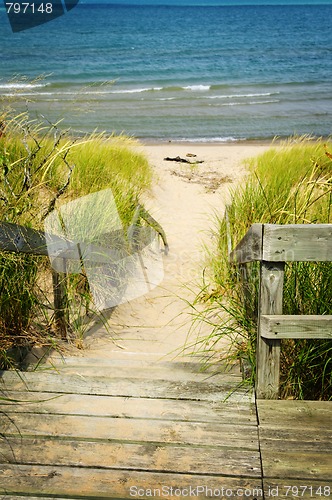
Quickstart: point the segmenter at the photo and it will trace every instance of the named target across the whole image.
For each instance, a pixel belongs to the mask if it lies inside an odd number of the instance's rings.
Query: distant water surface
[[[1,42],[0,87],[3,103],[20,99],[18,107],[23,108],[27,105],[34,115],[43,114],[50,120],[64,119],[63,124],[79,131],[103,130],[121,132],[145,139],[208,141],[225,141],[269,138],[294,134],[310,134],[322,137],[331,134],[332,112],[332,5],[270,6],[185,7],[93,5],[80,5],[68,14],[43,26],[15,34],[11,34],[4,10],[0,11]],[[32,81],[41,74],[48,75],[43,81]],[[25,75],[28,79],[24,82],[16,75]]]

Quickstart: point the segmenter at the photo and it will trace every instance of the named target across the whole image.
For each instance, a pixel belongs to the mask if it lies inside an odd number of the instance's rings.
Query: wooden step
[[[284,482],[280,483],[280,498],[286,497],[287,493],[283,485],[293,485],[295,489],[289,490],[287,494],[293,494],[298,487],[298,497],[311,498],[324,498],[324,486],[332,485],[332,402],[326,401],[269,401],[257,400],[259,424],[259,433],[264,479],[264,484],[277,484],[276,478],[282,478]],[[299,485],[308,485],[308,490],[301,489]],[[322,486],[322,494],[319,496],[319,486]],[[310,490],[311,485],[314,489]]]
[[[238,447],[249,450],[258,450],[256,426],[239,426],[235,424],[229,424],[210,422],[189,422],[177,421],[171,422],[162,420],[117,418],[73,415],[26,414],[19,413],[7,415],[0,415],[0,422],[2,431],[6,436],[39,437],[37,436],[85,440],[105,440],[117,442],[140,442],[194,445],[206,447]]]
[[[211,369],[205,372],[201,371],[199,363],[175,363],[169,362],[155,363],[147,361],[141,361],[129,362],[126,360],[105,360],[101,363],[96,360],[85,359],[85,362],[78,362],[72,358],[64,362],[60,361],[56,362],[52,361],[38,366],[37,372],[42,372],[55,370],[65,375],[73,374],[87,377],[128,378],[134,378],[175,381],[204,381],[216,383],[230,382],[241,383],[242,379],[239,368],[236,366],[236,370],[217,372]]]
[[[45,495],[86,498],[92,500],[101,499],[121,499],[158,497],[158,489],[160,498],[179,498],[191,495],[200,499],[218,496],[222,497],[221,488],[233,490],[235,494],[240,490],[249,492],[253,492],[244,498],[251,500],[255,499],[262,490],[261,479],[255,478],[228,477],[222,474],[216,477],[207,475],[180,474],[127,471],[115,471],[92,468],[67,467],[24,465],[2,465],[0,472],[0,493],[10,493],[41,496]]]
[[[177,381],[141,379],[137,378],[99,377],[79,375],[66,375],[61,373],[51,372],[13,372],[7,371],[1,373],[0,382],[0,389],[5,392],[6,388],[12,391],[20,391],[27,390],[33,392],[45,392],[52,393],[98,395],[103,396],[152,397],[156,399],[172,399],[216,401],[222,401],[226,400],[243,402],[252,400],[252,393],[248,388],[242,387],[237,379],[229,379],[217,384],[211,381],[189,381],[185,382]]]
[[[135,398],[57,393],[52,394],[46,393],[34,393],[26,392],[10,392],[12,402],[0,401],[0,410],[6,414],[17,413],[30,413],[97,416],[148,419],[157,419],[175,421],[183,421],[235,423],[239,425],[252,425],[256,423],[256,409],[253,403],[210,402],[186,400],[169,400],[149,398]]]
[[[176,474],[180,473],[193,474],[204,474],[208,470],[210,474],[246,477],[260,477],[260,457],[258,451],[251,451],[232,448],[222,448],[206,446],[202,448],[193,446],[171,446],[167,444],[153,444],[117,443],[105,441],[81,441],[77,439],[65,440],[57,440],[44,438],[13,438],[7,437],[6,441],[0,442],[1,463],[16,463],[33,465],[82,467],[117,470],[161,472]]]

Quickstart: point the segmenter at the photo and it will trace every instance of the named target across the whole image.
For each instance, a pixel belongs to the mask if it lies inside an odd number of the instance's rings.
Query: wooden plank
[[[262,255],[263,260],[270,261],[328,261],[332,262],[332,224],[294,224],[284,225],[264,224],[263,250]]]
[[[313,429],[305,428],[303,430],[299,430],[299,422],[297,427],[282,428],[270,427],[259,427],[259,436],[261,449],[265,449],[268,451],[272,449],[277,453],[295,449],[300,453],[316,453],[323,452],[330,455],[332,454],[331,446],[332,434],[331,430],[326,431],[322,429],[320,430],[315,427]],[[275,420],[277,421],[277,416]]]
[[[300,316],[296,315],[263,315],[261,318],[261,333],[262,337],[272,339],[278,338],[279,339],[289,338],[298,339],[305,339],[316,338],[325,339],[332,338],[332,315],[304,315]]]
[[[70,395],[59,394],[20,392],[10,392],[13,402],[0,401],[0,410],[7,414],[16,413],[31,413],[77,415],[114,417],[152,419],[179,421],[212,422],[232,423],[239,425],[254,425],[256,421],[256,409],[254,404],[250,403],[245,404],[225,402],[212,402],[207,405],[205,401],[173,400],[100,396],[69,394]]]
[[[119,236],[123,238],[123,231],[113,231],[111,241],[109,247],[103,247],[82,242],[75,242],[65,239],[53,234],[47,234],[47,239],[44,232],[27,227],[5,222],[0,222],[0,249],[4,251],[48,256],[50,254],[61,259],[66,259],[80,261],[80,255],[83,255],[85,261],[90,261],[98,263],[108,263],[112,260],[116,263],[129,253],[118,247]],[[113,241],[114,247],[110,246]],[[61,268],[62,272],[66,270]],[[79,243],[79,251],[77,243]]]
[[[301,479],[304,484],[310,484],[310,481],[315,479],[323,481],[327,481],[331,479],[332,463],[332,453],[328,454],[323,452],[316,452],[311,451],[306,453],[295,448],[291,449],[289,445],[284,449],[289,451],[276,451],[271,442],[261,449],[263,468],[263,472],[264,478],[270,478],[279,477],[285,479]]]
[[[316,480],[323,482],[331,480],[332,462],[332,402],[282,401],[264,401],[258,400],[257,405],[259,424],[259,436],[264,478],[281,478],[285,481],[289,479],[298,479],[301,484],[307,485]]]
[[[265,498],[272,498],[274,497],[279,499],[302,498],[306,500],[311,499],[316,500],[320,500],[331,497],[332,491],[332,480],[318,480],[302,481],[301,479],[293,480],[280,478],[268,479],[264,479],[264,490]]]
[[[38,496],[38,497],[30,495],[28,497],[26,496],[19,496],[15,494],[15,497],[10,494],[7,495],[6,492],[2,492],[2,500],[25,500],[28,498],[31,500],[54,500],[55,497],[58,500],[82,500],[82,497],[75,497],[77,498],[65,496],[67,497],[66,498],[57,496],[56,497],[52,496],[53,497],[45,496]]]
[[[32,253],[38,255],[48,255],[47,245],[44,232],[35,230],[27,227],[19,226],[20,225],[4,222],[0,222],[0,249],[4,251],[28,253]],[[58,245],[61,241],[59,237]]]
[[[244,477],[260,477],[261,468],[260,463],[260,456],[258,451],[249,451],[230,448],[201,448],[193,446],[174,446],[154,444],[135,444],[69,440],[59,440],[27,438],[7,438],[6,441],[0,442],[0,454],[2,463],[38,465],[88,467],[110,469],[122,469],[170,473],[203,474],[220,474]]]
[[[86,377],[78,375],[63,375],[59,373],[22,372],[18,373],[5,371],[0,378],[0,388],[4,391],[21,391],[28,390],[32,392],[46,392],[51,393],[100,395],[107,396],[148,397],[167,399],[195,400],[214,401],[222,401],[227,399],[231,401],[250,402],[252,398],[251,388],[239,387],[237,382],[228,381],[222,384],[216,384],[212,382],[192,381],[185,382],[161,380],[151,380],[130,378],[124,379],[116,377],[109,378],[105,377]]]
[[[147,419],[134,419],[82,416],[62,415],[18,414],[0,415],[0,422],[2,431],[5,436],[19,436],[38,437],[36,436],[78,439],[139,442],[150,443],[163,443],[185,445],[195,445],[205,447],[238,447],[249,450],[258,450],[257,426],[241,426],[212,422],[177,422]]]
[[[275,421],[278,420],[278,429],[285,428],[297,428],[300,422],[302,430],[313,430],[315,429],[329,431],[332,427],[332,401],[308,401],[286,400],[275,401],[265,400],[257,400],[257,407],[259,425],[265,428],[275,428]]]
[[[124,367],[131,368],[134,372],[138,369],[143,369],[152,368],[158,371],[162,370],[167,371],[170,376],[173,371],[183,374],[190,373],[205,376],[213,376],[215,373],[225,375],[230,374],[239,373],[239,367],[238,362],[230,366],[225,363],[221,362],[216,365],[211,364],[202,370],[202,364],[198,361],[192,361],[193,358],[177,360],[177,358],[166,360],[166,357],[161,354],[157,358],[145,359],[137,358],[133,357],[129,359],[124,357],[126,352],[119,352],[123,357],[119,358],[113,358],[113,351],[111,358],[97,358],[87,357],[90,351],[85,351],[85,355],[70,356],[62,357],[56,354],[49,357],[43,362],[38,365],[38,370],[53,367],[61,369],[68,367],[85,367],[87,366],[97,368],[116,369]],[[34,371],[34,366],[31,362],[31,371]]]
[[[10,465],[4,465],[0,471],[0,492],[20,494],[27,494],[59,496],[66,496],[95,499],[102,498],[114,499],[135,498],[147,498],[156,497],[168,499],[175,498],[184,498],[190,495],[196,498],[213,498],[225,496],[226,488],[229,495],[238,496],[240,488],[243,497],[243,490],[246,490],[246,498],[253,500],[258,496],[262,497],[262,484],[260,479],[227,477],[221,474],[217,476],[160,473],[117,471],[68,467],[31,466],[25,465],[18,466]]]
[[[75,364],[67,363],[63,364],[43,365],[38,367],[38,372],[48,372],[52,369],[67,375],[72,374],[87,377],[91,375],[95,377],[120,378],[134,378],[159,380],[178,381],[184,382],[191,381],[213,383],[217,384],[228,383],[240,384],[242,380],[238,364],[233,372],[225,373],[200,372],[190,368],[182,367],[181,364],[173,363],[154,364],[152,363],[133,363],[133,365],[128,361],[121,364],[94,364],[86,360],[85,363]]]
[[[254,261],[258,261],[262,259],[262,242],[263,224],[253,224],[229,256],[230,262],[241,264]]]
[[[259,305],[258,332],[256,360],[256,392],[257,398],[266,399],[277,399],[279,391],[280,353],[280,340],[263,338],[261,334],[261,318],[263,315],[282,314],[283,281],[284,279],[284,263],[272,263],[261,261],[260,278]]]

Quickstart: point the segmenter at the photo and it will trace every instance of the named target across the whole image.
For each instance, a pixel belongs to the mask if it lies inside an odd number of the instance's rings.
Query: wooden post
[[[249,264],[239,264],[238,269],[239,267],[239,271],[241,283],[241,290],[244,307],[247,315],[248,315],[252,316],[249,305],[250,303],[250,293],[248,285],[248,272],[247,265]]]
[[[57,330],[60,334],[63,340],[68,340],[67,334],[69,326],[69,317],[68,300],[66,286],[66,273],[59,273],[52,269],[52,276],[54,296],[54,316]]]
[[[261,315],[269,315],[282,314],[283,287],[284,273],[284,262],[270,262],[262,261],[260,265],[260,283],[258,321],[258,331],[256,361],[256,392],[257,398],[264,399],[277,399],[279,394],[280,351],[281,340],[268,339],[261,337]]]

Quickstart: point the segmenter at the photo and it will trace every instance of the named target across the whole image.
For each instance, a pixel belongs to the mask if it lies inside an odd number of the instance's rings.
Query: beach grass
[[[71,136],[69,131],[62,130],[59,124],[53,124],[32,120],[27,113],[2,115],[0,120],[3,125],[0,137],[0,166],[1,174],[0,211],[0,220],[30,227],[39,230],[44,230],[44,222],[54,209],[85,195],[108,189],[115,198],[117,212],[124,230],[128,227],[142,193],[150,187],[152,178],[151,170],[145,156],[138,151],[137,144],[133,139],[122,136],[116,137],[103,134],[92,134],[79,138]],[[46,344],[53,341],[52,337],[56,336],[54,329],[50,264],[47,257],[0,252],[0,358],[6,359],[6,352],[12,347],[35,343]],[[77,279],[69,279],[70,306],[73,313],[72,326],[80,324],[81,303],[88,290],[81,287],[82,294],[77,286]]]
[[[197,339],[195,349],[212,352],[218,349],[218,341],[226,335],[230,340],[231,350],[226,356],[230,361],[240,357],[247,376],[253,384],[255,380],[255,373],[259,268],[257,263],[249,264],[247,272],[248,280],[246,297],[250,298],[245,303],[242,280],[238,270],[228,262],[228,247],[230,238],[233,249],[253,223],[297,224],[332,223],[331,201],[332,197],[332,143],[319,140],[314,141],[307,137],[291,139],[270,149],[261,155],[247,162],[249,173],[244,183],[233,191],[232,200],[227,209],[227,219],[223,216],[217,217],[216,224],[218,248],[209,252],[208,266],[209,274],[202,286],[202,290],[196,301],[205,301],[205,313],[196,313],[211,325],[211,333],[208,338]],[[282,342],[281,367],[281,396],[309,399],[332,399],[332,342],[328,340],[288,340]],[[283,314],[332,314],[331,292],[332,288],[332,266],[330,262],[286,263],[283,305]]]

